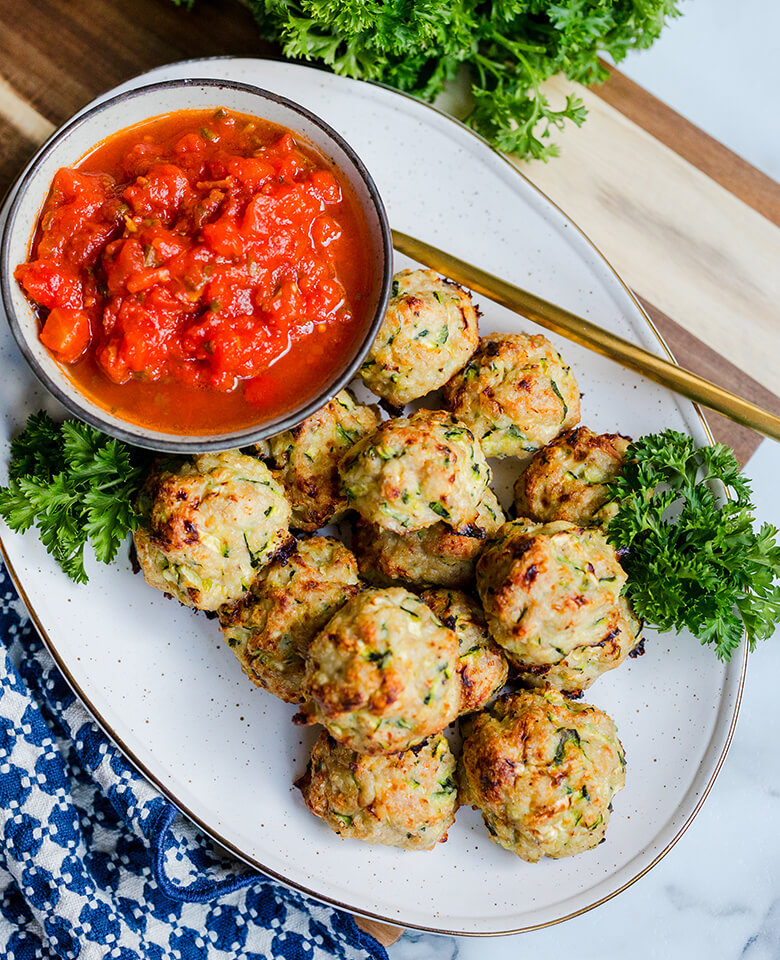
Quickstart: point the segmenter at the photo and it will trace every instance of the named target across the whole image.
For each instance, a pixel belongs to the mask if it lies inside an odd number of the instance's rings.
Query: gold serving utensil
[[[752,403],[699,376],[632,343],[567,310],[424,242],[393,229],[393,244],[396,250],[504,306],[551,331],[598,353],[690,399],[775,440],[780,440],[780,418]]]

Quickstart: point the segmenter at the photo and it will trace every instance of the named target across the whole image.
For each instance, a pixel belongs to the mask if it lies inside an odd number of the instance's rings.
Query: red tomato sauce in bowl
[[[38,309],[41,341],[64,366],[78,390],[119,417],[141,425],[182,434],[206,434],[240,429],[285,412],[303,395],[326,383],[335,363],[353,347],[363,328],[371,284],[368,229],[349,184],[323,156],[286,129],[251,116],[223,110],[185,110],[121,131],[99,145],[74,168],[59,169],[40,215],[28,262],[17,266],[14,276]]]

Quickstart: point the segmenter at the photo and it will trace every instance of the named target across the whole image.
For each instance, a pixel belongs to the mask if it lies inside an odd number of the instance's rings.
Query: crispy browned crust
[[[462,591],[443,589],[428,589],[421,594],[421,598],[431,609],[444,625],[454,630],[459,641],[459,655],[458,668],[461,684],[460,714],[482,709],[506,683],[508,672],[508,663],[500,648],[489,635],[483,611],[478,602]]]
[[[609,820],[612,799],[625,783],[625,758],[611,718],[588,704],[574,703],[549,686],[537,691],[526,691],[501,697],[486,711],[468,718],[460,766],[461,803],[478,807],[493,840],[531,863],[545,856],[557,858],[584,852],[602,841]]]
[[[361,519],[354,525],[353,548],[358,559],[361,576],[370,583],[382,586],[399,583],[417,586],[437,585],[459,587],[467,586],[473,579],[476,562],[485,541],[485,535],[471,536],[455,532],[443,522],[407,535],[399,535],[382,529]]]
[[[599,523],[608,518],[601,515],[608,498],[605,482],[619,474],[630,439],[619,434],[596,434],[586,427],[580,426],[562,434],[535,454],[524,472],[515,483],[515,502],[517,513],[540,521],[564,520],[583,525]]]
[[[601,628],[603,632],[602,638],[586,646],[579,647],[555,664],[539,664],[519,662],[514,665],[513,679],[528,687],[551,685],[566,692],[569,697],[579,697],[602,674],[621,665],[627,656],[631,656],[641,643],[641,623],[633,614],[624,598],[620,598],[615,606],[609,611]]]
[[[460,700],[460,686],[457,673],[458,641],[453,631],[443,626],[424,603],[403,588],[368,589],[349,601],[330,621],[312,642],[307,659],[305,689],[308,701],[294,720],[299,723],[321,721],[335,739],[362,753],[383,753],[406,749],[447,726],[457,714]]]
[[[436,734],[410,750],[378,756],[360,754],[338,743],[324,731],[314,746],[306,773],[296,782],[310,811],[340,836],[412,850],[428,850],[445,841],[457,808],[457,789],[454,777],[456,763],[445,738]]]
[[[528,683],[548,682],[570,693],[580,693],[602,673],[619,665],[637,643],[639,627],[620,591],[627,580],[613,549],[597,530],[581,528],[562,520],[542,525],[529,520],[517,520],[504,525],[486,547],[477,564],[477,584],[491,634]]]
[[[162,461],[152,470],[139,496],[143,521],[133,535],[138,561],[147,582],[191,606],[212,610],[243,595],[259,570],[284,548],[291,539],[288,528],[290,508],[283,491],[264,464],[237,451],[225,451],[221,453],[196,455],[192,460]]]
[[[268,566],[247,595],[234,604],[221,607],[219,611],[220,626],[226,641],[238,658],[243,670],[252,681],[287,702],[300,703],[304,700],[303,687],[305,660],[312,639],[344,603],[360,591],[356,559],[345,546],[332,538],[313,537],[298,543],[290,556]]]
[[[526,456],[578,422],[580,415],[579,389],[571,371],[546,337],[539,335],[493,333],[480,338],[479,346],[466,365],[444,385],[443,394],[446,407],[472,429],[481,442],[487,457]]]

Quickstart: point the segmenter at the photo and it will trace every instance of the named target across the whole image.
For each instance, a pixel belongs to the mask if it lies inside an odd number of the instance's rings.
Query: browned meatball
[[[395,275],[392,293],[385,317],[372,347],[358,373],[370,390],[397,406],[402,406],[439,388],[468,360],[478,344],[478,314],[471,301],[471,294],[453,282],[443,279],[431,270],[405,270]]]
[[[617,503],[608,500],[607,483],[620,473],[623,461],[630,439],[617,434],[595,434],[586,427],[581,426],[562,434],[535,454],[523,474],[517,479],[514,490],[517,515],[541,521],[566,520],[582,526],[605,525],[617,511]]]
[[[580,416],[579,388],[572,372],[546,337],[539,335],[493,333],[481,338],[479,347],[464,368],[453,376],[443,389],[446,406],[478,437],[486,457],[525,457],[553,439],[558,433],[576,424]]]
[[[454,630],[459,642],[458,670],[461,683],[460,714],[482,709],[506,683],[508,672],[508,664],[499,646],[490,638],[482,609],[478,603],[467,594],[458,590],[435,589],[424,591],[420,596],[444,625]]]
[[[445,737],[440,733],[403,752],[373,756],[358,753],[340,744],[323,731],[314,746],[307,773],[295,784],[300,788],[308,809],[340,836],[412,850],[430,850],[447,839],[448,828],[452,825],[457,807],[456,762]]]
[[[255,576],[291,538],[288,529],[290,507],[281,488],[264,463],[237,450],[216,454],[202,454],[184,462],[168,461],[152,471],[138,499],[145,519],[135,532],[134,541],[141,570],[149,584],[173,596],[183,604],[210,611],[239,598],[246,592]]]
[[[570,693],[581,692],[605,671],[619,666],[637,642],[638,625],[620,592],[627,579],[612,547],[597,529],[584,529],[562,520],[542,525],[529,520],[517,520],[504,525],[486,546],[477,564],[477,584],[491,634],[527,682],[548,682]]]
[[[550,686],[539,691],[526,691],[502,697],[483,713],[472,715],[464,726],[465,737],[459,771],[461,804],[477,806],[493,841],[527,861],[535,862],[544,856],[559,858],[582,853],[598,845],[604,837],[610,817],[612,799],[625,783],[625,756],[613,721],[603,712],[588,704],[571,702]]]
[[[473,581],[476,563],[487,537],[495,533],[506,520],[493,491],[488,488],[480,504],[474,526],[462,531],[455,531],[443,522],[403,535],[382,528],[363,520],[357,522],[353,538],[353,548],[357,557],[361,576],[370,583],[380,586],[385,586],[400,582],[414,586],[464,587]]]
[[[443,626],[426,605],[415,596],[402,588],[369,589],[350,600],[330,621],[312,642],[306,664],[305,691],[308,699],[295,722],[322,722],[334,739],[359,752],[373,754],[405,750],[446,727],[457,716],[460,700],[460,684],[457,669],[459,643],[453,631]]]
[[[252,586],[250,592],[234,604],[220,607],[219,620],[225,640],[239,659],[243,670],[252,681],[286,702],[299,703],[305,700],[302,689],[306,656],[312,639],[340,607],[360,590],[356,559],[347,548],[333,538],[314,537],[297,543],[295,551],[288,557],[269,564]]]
[[[347,508],[346,499],[342,492],[338,469],[340,458],[359,440],[375,431],[379,425],[380,418],[375,407],[359,404],[350,390],[342,390],[323,407],[296,427],[270,438],[258,445],[258,453],[267,459],[275,475],[283,485],[292,507],[291,525],[305,531],[315,531],[341,515]]]
[[[424,529],[442,520],[454,529],[459,530],[474,523],[492,474],[471,431],[449,414],[442,411],[419,410],[409,417],[385,421],[375,433],[356,444],[341,461],[340,472],[348,503],[370,522],[399,534]]]

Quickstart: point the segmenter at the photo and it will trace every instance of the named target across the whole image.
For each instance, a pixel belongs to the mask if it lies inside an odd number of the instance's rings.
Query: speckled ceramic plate
[[[248,683],[214,622],[169,602],[133,575],[125,558],[110,568],[92,564],[89,586],[72,585],[47,556],[33,534],[21,537],[2,531],[7,559],[52,652],[92,713],[142,771],[210,834],[251,864],[316,897],[380,919],[430,930],[482,935],[517,931],[554,923],[588,909],[619,892],[658,861],[687,827],[714,781],[733,731],[744,673],[743,654],[726,667],[690,636],[648,635],[646,654],[598,680],[586,698],[615,718],[628,757],[627,786],[617,797],[605,844],[573,859],[527,864],[491,843],[475,811],[461,809],[447,842],[431,853],[409,853],[340,839],[307,812],[291,782],[303,771],[313,731],[302,733],[290,723],[293,709]],[[246,59],[221,59],[178,64],[149,73],[134,84],[182,76],[223,77],[256,84],[300,102],[325,119],[355,147],[376,180],[394,226],[512,280],[661,354],[664,348],[641,309],[611,268],[574,224],[481,139],[435,110],[391,91],[290,64]],[[584,423],[597,430],[640,434],[671,426],[707,443],[705,424],[691,404],[587,351],[555,340],[580,382]],[[0,332],[2,449],[7,460],[7,440],[46,400],[4,327]],[[533,326],[483,299],[483,329],[517,331]],[[518,465],[504,462],[497,472],[498,490],[505,502]]]

